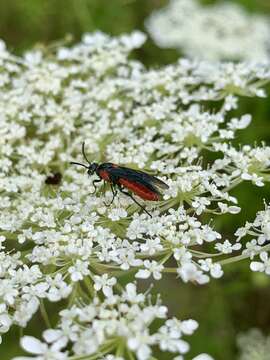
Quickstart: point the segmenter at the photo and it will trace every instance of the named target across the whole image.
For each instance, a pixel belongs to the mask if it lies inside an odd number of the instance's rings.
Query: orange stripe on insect
[[[109,173],[105,170],[100,170],[98,173],[101,178],[106,181],[110,181]]]
[[[119,183],[134,193],[140,197],[145,200],[156,201],[160,200],[160,198],[159,194],[155,193],[145,186],[141,184],[139,184],[135,182],[130,181],[126,179],[119,179]]]

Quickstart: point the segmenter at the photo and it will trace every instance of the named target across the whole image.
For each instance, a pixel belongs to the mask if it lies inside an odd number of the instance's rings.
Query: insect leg
[[[97,189],[96,183],[98,183],[102,181],[101,177],[100,179],[93,180],[92,184],[94,187],[94,192],[90,193],[92,194],[96,194],[95,193]]]
[[[146,208],[142,206],[130,193],[124,190],[123,190],[121,186],[118,186],[120,192],[126,195],[127,196],[129,196],[142,210],[152,218],[152,215],[145,209]]]
[[[110,203],[108,204],[107,205],[104,201],[105,206],[108,207],[112,205],[110,204],[112,204],[114,200],[116,195],[117,195],[117,191],[112,183],[110,183],[111,190],[113,195],[113,197]]]

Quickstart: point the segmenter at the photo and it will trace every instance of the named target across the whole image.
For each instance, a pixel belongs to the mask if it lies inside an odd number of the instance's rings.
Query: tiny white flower
[[[2,313],[2,315],[0,312],[0,334],[2,333],[6,333],[10,328],[12,324],[12,320],[10,316],[6,313]]]
[[[181,322],[181,329],[184,334],[189,335],[193,334],[196,329],[197,329],[199,325],[197,321],[190,319],[189,320],[185,320]]]
[[[109,297],[113,295],[113,291],[112,288],[116,283],[116,279],[115,277],[111,277],[109,278],[108,274],[104,274],[101,276],[94,275],[94,282],[95,282],[94,286],[95,290],[99,291],[100,290],[102,289],[103,292],[106,297]]]
[[[229,240],[225,240],[224,243],[219,243],[215,244],[215,247],[216,249],[224,254],[229,254],[233,252],[233,251],[237,251],[241,249],[242,245],[239,243],[231,244]]]
[[[247,255],[251,258],[249,259],[253,259],[256,254],[258,254],[261,248],[258,244],[256,239],[252,239],[251,241],[246,243],[246,249],[245,249],[242,251],[243,255]]]
[[[156,280],[160,280],[162,276],[162,271],[164,268],[165,267],[161,264],[160,264],[153,260],[154,261],[145,260],[143,263],[144,269],[140,269],[136,274],[135,277],[144,279],[149,278],[152,274],[154,278]]]
[[[270,260],[267,252],[261,252],[260,254],[260,258],[262,262],[254,261],[251,262],[250,267],[252,271],[265,272],[265,274],[270,275]]]
[[[136,284],[130,283],[126,285],[125,290],[122,295],[123,299],[132,303],[139,303],[144,301],[145,297],[143,294],[137,294]]]
[[[201,272],[201,271],[197,269],[196,265],[192,263],[184,263],[181,267],[177,269],[177,272],[184,282],[193,281],[197,282],[200,284],[204,284],[208,282],[209,282],[209,277]]]
[[[32,354],[37,355],[38,355],[37,359],[63,360],[69,359],[68,358],[68,356],[66,352],[62,352],[61,350],[65,345],[62,343],[56,343],[51,346],[49,346],[45,343],[43,343],[39,340],[31,336],[24,336],[21,340],[21,345],[24,350]],[[15,357],[14,360],[30,359],[34,359],[31,357]]]
[[[127,217],[128,214],[127,213],[125,209],[119,208],[116,208],[112,209],[108,215],[109,218],[113,221],[118,221],[123,218]]]
[[[75,282],[78,281],[82,280],[84,276],[87,276],[90,272],[88,268],[89,265],[88,262],[84,262],[78,259],[77,259],[74,265],[70,267],[69,266],[68,272],[69,272],[71,276],[71,280]]]
[[[241,177],[242,179],[247,180],[251,180],[256,186],[260,187],[264,186],[263,177],[260,177],[256,174],[255,173],[251,174],[247,173],[243,173]]]
[[[211,355],[205,354],[201,354],[199,355],[198,355],[194,358],[191,360],[214,360],[213,357],[209,356]]]
[[[218,205],[222,213],[227,213],[236,214],[240,212],[241,210],[241,208],[237,206],[228,206],[228,205],[224,203],[218,202]]]
[[[205,271],[209,271],[212,277],[217,278],[218,278],[222,277],[223,273],[223,271],[220,264],[216,263],[213,263],[211,258],[209,258],[205,260],[199,260],[200,267]]]

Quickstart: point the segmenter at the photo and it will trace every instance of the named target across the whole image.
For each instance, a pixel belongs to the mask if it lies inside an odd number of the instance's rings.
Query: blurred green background
[[[252,327],[258,327],[268,334],[270,333],[270,291],[269,280],[264,275],[251,273],[248,268],[248,261],[238,264],[225,267],[225,275],[222,280],[214,281],[205,286],[186,285],[172,277],[167,277],[161,282],[157,282],[157,291],[161,293],[164,300],[170,310],[170,315],[175,315],[181,318],[194,318],[200,323],[199,329],[189,340],[191,344],[191,350],[187,359],[201,352],[207,352],[219,360],[232,360],[238,358],[238,351],[236,345],[236,335],[240,332],[245,331]],[[0,0],[0,38],[4,39],[9,49],[18,54],[37,44],[48,44],[53,41],[64,38],[68,34],[72,34],[74,41],[79,40],[82,33],[94,31],[98,29],[113,35],[138,29],[144,30],[144,20],[152,11],[167,4],[167,0],[13,0],[9,1]],[[215,222],[217,230],[223,232],[227,238],[231,238],[235,229],[247,220],[252,220],[258,210],[263,208],[263,198],[269,201],[270,187],[258,188],[245,184],[234,191],[243,209],[239,215],[226,216],[219,219]],[[241,99],[238,113],[251,113],[254,118],[252,125],[236,140],[241,143],[260,144],[262,140],[269,144],[270,134],[270,99]],[[134,55],[147,66],[158,66],[176,61],[179,55],[176,51],[160,49],[149,39],[142,49],[138,50]],[[14,328],[8,335],[4,336],[3,343],[0,347],[0,360],[8,360],[20,353],[17,345],[21,330]],[[250,12],[256,12],[270,15],[270,0],[234,0]],[[41,317],[38,313],[27,330],[27,334],[39,335],[45,326]],[[215,1],[203,0],[207,4]],[[167,358],[161,355],[160,359]]]

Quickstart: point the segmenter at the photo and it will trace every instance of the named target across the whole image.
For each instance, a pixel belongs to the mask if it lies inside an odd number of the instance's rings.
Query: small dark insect
[[[60,172],[55,172],[57,173],[54,173],[50,176],[47,177],[45,181],[46,184],[49,185],[57,185],[61,182],[62,176]]]
[[[159,179],[142,171],[137,170],[121,166],[111,163],[105,163],[99,164],[95,163],[90,163],[86,156],[85,152],[84,143],[82,145],[82,153],[88,165],[76,162],[71,162],[69,163],[85,167],[89,176],[95,173],[100,178],[93,181],[93,185],[96,192],[96,183],[100,182],[103,180],[109,183],[110,185],[113,197],[110,203],[104,205],[109,206],[113,203],[118,191],[130,197],[139,207],[151,217],[152,217],[150,213],[133,197],[132,193],[145,200],[154,201],[158,201],[162,199],[162,195],[159,189],[168,189],[168,185]]]

